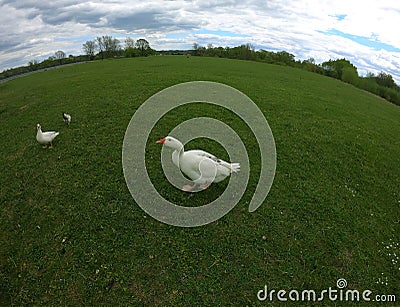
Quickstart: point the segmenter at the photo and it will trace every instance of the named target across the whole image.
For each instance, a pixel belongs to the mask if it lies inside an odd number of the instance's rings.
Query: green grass
[[[375,294],[396,294],[399,301],[400,261],[393,262],[393,253],[400,255],[399,239],[400,173],[400,108],[370,94],[333,79],[295,69],[258,63],[214,58],[152,57],[146,58],[110,60],[76,65],[38,73],[0,84],[0,186],[0,279],[0,305],[42,304],[61,305],[212,305],[257,305],[257,291],[267,285],[271,289],[320,289],[335,287],[337,278],[346,278],[349,289],[370,290]],[[263,205],[254,214],[247,213],[248,205],[257,183],[260,159],[256,141],[249,129],[232,114],[220,108],[195,104],[175,110],[162,119],[152,131],[146,154],[150,177],[163,195],[178,204],[189,206],[193,199],[206,203],[222,193],[227,182],[215,185],[208,190],[193,196],[174,189],[164,178],[159,160],[160,148],[154,142],[183,120],[196,116],[216,116],[231,125],[244,140],[250,154],[251,176],[247,191],[239,204],[223,218],[207,226],[187,229],[165,225],[148,216],[134,202],[125,184],[121,161],[122,144],[126,128],[136,109],[150,96],[171,85],[194,80],[207,80],[225,83],[245,93],[260,107],[271,127],[277,147],[277,170],[273,186]],[[43,149],[35,140],[35,125],[39,122],[44,130],[61,131],[52,150]],[[217,143],[201,140],[202,148],[223,156],[225,152]],[[63,110],[72,113],[72,125],[67,129],[60,117]]]

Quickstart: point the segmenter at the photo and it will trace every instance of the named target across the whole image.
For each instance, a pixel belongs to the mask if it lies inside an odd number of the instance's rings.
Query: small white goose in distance
[[[37,124],[36,129],[37,129],[36,140],[41,144],[46,145],[43,147],[47,147],[50,143],[50,146],[47,148],[52,148],[52,142],[55,138],[55,137],[59,135],[59,132],[52,131],[42,132],[40,124]]]
[[[185,152],[183,144],[178,140],[170,136],[164,138],[157,141],[156,143],[166,146],[173,149],[172,158],[173,163],[187,176],[195,183],[193,186],[185,185],[181,190],[188,191],[192,191],[195,187],[203,190],[209,187],[212,182],[216,182],[217,183],[223,180],[231,174],[240,171],[240,163],[229,163],[220,159],[209,153],[201,150],[192,150]]]

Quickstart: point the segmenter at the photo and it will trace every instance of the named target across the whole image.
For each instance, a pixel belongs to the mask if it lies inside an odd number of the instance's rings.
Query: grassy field
[[[333,79],[295,69],[252,62],[210,58],[160,57],[110,60],[81,64],[38,73],[0,84],[0,202],[0,305],[42,304],[61,305],[180,305],[197,306],[258,305],[257,292],[266,285],[272,290],[334,289],[339,278],[347,279],[347,289],[370,290],[375,294],[395,294],[400,301],[400,108],[370,94]],[[198,116],[215,116],[232,126],[243,139],[250,154],[251,174],[247,191],[239,204],[223,218],[204,227],[182,228],[165,225],[148,216],[133,200],[127,188],[122,171],[121,156],[124,133],[135,110],[150,96],[167,87],[183,82],[197,80],[217,81],[234,87],[250,97],[263,112],[273,132],[277,150],[277,169],[274,184],[264,204],[254,213],[248,213],[248,205],[258,179],[260,153],[249,128],[223,108],[195,104],[174,110],[162,119],[153,130],[146,151],[149,174],[164,197],[182,206],[194,198],[205,203],[216,198],[223,192],[226,182],[214,185],[208,190],[194,195],[181,192],[171,186],[163,177],[160,160],[160,147],[154,143],[183,120]],[[61,131],[52,150],[44,149],[35,140],[37,122],[44,129]],[[201,140],[202,148],[222,156],[227,155],[218,143]],[[61,118],[61,111],[71,112],[73,122],[67,128]],[[336,304],[327,300],[324,304]]]

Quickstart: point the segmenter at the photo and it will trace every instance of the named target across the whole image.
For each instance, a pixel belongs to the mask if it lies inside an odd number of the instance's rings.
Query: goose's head
[[[36,125],[36,129],[37,131],[41,129],[41,125],[39,123]]]
[[[161,139],[156,142],[157,144],[161,144],[176,150],[180,150],[183,149],[183,144],[178,140],[170,136],[168,136]]]

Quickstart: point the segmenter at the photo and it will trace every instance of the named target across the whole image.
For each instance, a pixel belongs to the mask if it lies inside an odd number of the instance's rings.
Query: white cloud
[[[269,50],[284,50],[295,54],[297,59],[315,58],[318,63],[332,58],[341,58],[345,57],[358,67],[359,72],[374,71],[384,71],[392,74],[396,81],[400,83],[400,37],[397,33],[396,23],[400,18],[400,3],[396,0],[351,0],[322,1],[308,0],[291,1],[275,0],[263,1],[259,0],[243,1],[230,0],[220,1],[160,1],[134,2],[126,0],[93,1],[63,0],[48,2],[39,2],[30,0],[4,1],[0,2],[0,12],[2,19],[0,26],[0,70],[14,66],[24,65],[31,60],[47,56],[60,49],[69,54],[82,54],[82,43],[99,35],[112,35],[118,37],[144,37],[148,39],[152,47],[158,49],[186,49],[191,47],[194,42],[211,43],[215,46],[231,46],[247,43]],[[386,44],[379,50],[349,37],[341,36],[337,33],[343,33],[362,37]],[[200,30],[227,31],[238,34],[231,37],[227,34],[221,35],[210,33],[201,34]],[[334,35],[328,32],[333,29],[339,31]],[[172,39],[169,34],[181,34]]]

